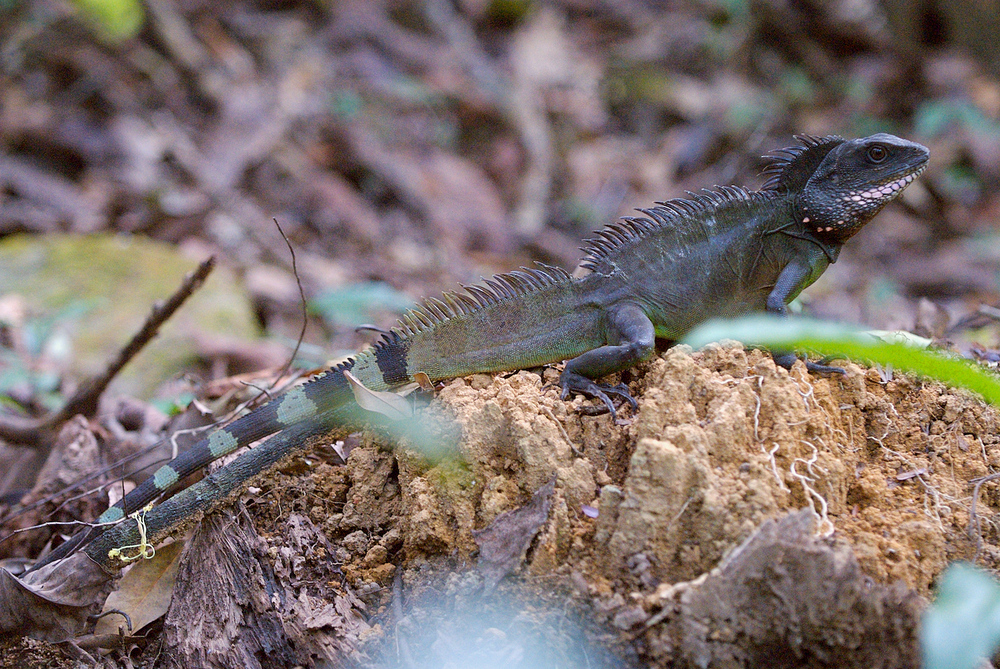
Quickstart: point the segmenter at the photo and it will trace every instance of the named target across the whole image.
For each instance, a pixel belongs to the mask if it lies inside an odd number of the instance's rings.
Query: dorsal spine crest
[[[801,189],[829,152],[847,140],[836,135],[820,137],[804,135],[794,135],[801,145],[777,150],[765,156],[769,163],[760,173],[767,178],[761,189],[763,191],[787,192]]]
[[[624,217],[595,232],[595,237],[587,240],[588,246],[582,249],[586,253],[579,266],[599,273],[608,271],[607,257],[624,247],[654,233],[667,229],[675,231],[679,235],[691,234],[698,229],[701,218],[716,211],[720,207],[733,203],[748,203],[768,200],[774,196],[774,192],[752,192],[737,186],[717,186],[713,189],[704,189],[698,193],[687,191],[688,197],[656,202],[656,207],[637,209],[644,217]]]
[[[380,346],[396,345],[402,340],[456,317],[465,316],[507,300],[515,299],[560,283],[571,281],[571,277],[564,269],[539,263],[537,268],[523,268],[484,279],[481,285],[462,285],[464,293],[448,291],[439,298],[431,298],[403,315],[396,326],[375,345],[376,353]]]

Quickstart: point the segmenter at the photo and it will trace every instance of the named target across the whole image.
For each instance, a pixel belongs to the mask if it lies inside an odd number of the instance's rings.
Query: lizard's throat
[[[855,234],[920,175],[924,168],[922,166],[916,170],[878,185],[867,185],[852,189],[845,189],[834,192],[808,188],[797,198],[796,207],[799,219],[805,229],[825,240],[842,243]]]

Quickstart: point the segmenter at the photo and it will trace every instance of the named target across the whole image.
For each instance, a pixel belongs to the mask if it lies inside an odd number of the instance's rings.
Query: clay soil
[[[1000,560],[998,482],[975,483],[997,470],[998,412],[962,390],[847,363],[847,373],[826,378],[776,367],[767,354],[732,344],[694,352],[677,346],[624,376],[640,406],[623,426],[607,415],[585,415],[593,400],[562,401],[550,386],[557,370],[455,379],[440,390],[427,415],[454,417],[461,428],[461,458],[432,465],[417,455],[365,437],[350,453],[346,466],[285,467],[263,483],[262,494],[277,500],[264,515],[281,524],[281,509],[298,509],[327,536],[347,583],[366,603],[367,624],[352,657],[364,666],[915,666],[917,621],[937,577],[951,560],[969,560],[994,569]],[[477,533],[505,513],[528,504],[533,494],[554,479],[549,512],[514,571],[491,590],[477,564]],[[280,544],[280,530],[267,539]]]

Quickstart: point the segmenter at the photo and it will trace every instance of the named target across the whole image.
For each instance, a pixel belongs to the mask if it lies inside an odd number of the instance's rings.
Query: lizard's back
[[[662,338],[678,339],[700,322],[713,317],[727,318],[763,310],[768,297],[784,267],[792,260],[804,255],[823,263],[823,250],[811,242],[782,234],[791,214],[788,198],[782,194],[726,187],[716,191],[707,191],[690,199],[670,201],[642,211],[646,216],[625,219],[605,230],[581,265],[592,272],[588,277],[593,284],[613,284],[616,289],[605,289],[612,301],[631,300],[641,304]]]

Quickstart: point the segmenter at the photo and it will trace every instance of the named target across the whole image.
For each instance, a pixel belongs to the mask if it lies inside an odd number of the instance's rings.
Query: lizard
[[[735,186],[720,186],[637,210],[642,215],[625,217],[595,233],[575,274],[546,265],[509,272],[428,301],[408,312],[374,345],[217,430],[165,465],[105,512],[97,523],[112,523],[143,507],[187,476],[222,456],[276,433],[269,457],[261,444],[227,466],[230,489],[301,444],[310,431],[357,428],[363,421],[346,373],[373,391],[393,390],[412,382],[419,372],[432,382],[473,374],[533,368],[566,360],[559,379],[562,399],[575,392],[598,399],[615,415],[614,395],[637,407],[626,386],[598,383],[601,378],[630,367],[654,354],[656,338],[675,341],[704,320],[763,312],[786,315],[787,305],[836,261],[843,245],[921,174],[928,162],[930,152],[922,145],[881,132],[861,139],[796,135],[800,144],[769,154],[762,187],[754,192]],[[45,565],[98,537],[103,530],[92,527],[70,539],[35,565]],[[789,368],[796,358],[792,353],[775,352],[775,362]],[[811,371],[830,372],[839,369],[807,361]]]

